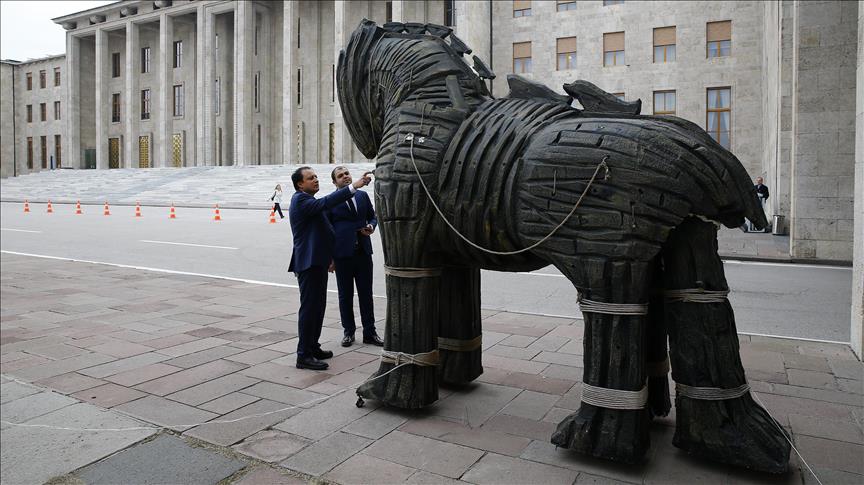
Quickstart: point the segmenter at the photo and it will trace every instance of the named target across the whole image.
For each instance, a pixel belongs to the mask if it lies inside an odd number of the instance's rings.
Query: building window
[[[709,88],[707,91],[707,111],[706,130],[713,139],[726,149],[730,149],[731,117],[731,88],[726,87],[722,88]]]
[[[26,90],[30,91],[31,89],[32,91],[32,74],[33,73],[30,72],[26,73]]]
[[[385,18],[386,22],[392,22],[393,15],[392,14],[392,1],[386,1],[385,4]]]
[[[625,93],[623,92],[615,92],[617,93],[612,93],[612,95],[621,101],[625,101]]]
[[[120,77],[121,73],[120,68],[120,53],[116,52],[112,54],[112,78],[116,78]]]
[[[61,106],[60,101],[55,101],[54,104],[54,120],[60,120],[61,118]]]
[[[298,67],[297,71],[296,88],[296,103],[298,107],[302,107],[302,69]]]
[[[217,116],[220,112],[221,106],[221,85],[220,78],[216,78],[214,81],[214,111]]]
[[[720,21],[718,22],[710,22],[706,24],[707,56],[709,58],[731,56],[731,21]]]
[[[184,85],[173,85],[173,116],[178,117],[184,116]]]
[[[39,75],[40,89],[43,89],[47,87],[47,74],[45,70],[40,70]]]
[[[259,45],[260,25],[261,21],[261,17],[260,13],[256,13],[255,16],[254,34],[253,43],[253,53],[256,57],[258,55]]]
[[[40,103],[40,121],[45,122],[43,121],[47,121],[47,103]]]
[[[604,0],[603,2],[603,6],[619,5],[624,3],[624,0]]]
[[[48,167],[47,162],[48,162],[47,155],[47,136],[40,136],[40,152],[41,168],[45,169]]]
[[[260,91],[260,71],[255,73],[253,83],[253,105],[256,112],[260,111],[259,99]]]
[[[27,105],[26,107],[27,117],[26,115],[27,121],[28,123],[32,123],[33,119],[32,112],[33,114],[32,105]]]
[[[27,137],[27,169],[33,169],[33,137]]]
[[[513,0],[513,18],[532,16],[531,5],[531,0]]]
[[[654,91],[654,115],[676,115],[676,92],[672,89],[667,91]]]
[[[329,140],[328,147],[328,163],[332,164],[336,163],[335,144],[335,123],[329,123],[328,130],[328,136]]]
[[[256,161],[259,166],[261,163],[261,148],[262,144],[261,131],[261,126],[259,123],[256,127],[256,148],[257,146],[256,155]]]
[[[676,58],[676,27],[672,26],[653,29],[654,53],[654,63],[664,63],[675,62]]]
[[[61,68],[58,67],[54,68],[54,86],[60,86],[61,84],[61,76],[60,69]]]
[[[59,135],[54,135],[55,147],[55,168],[60,168],[62,161],[62,156],[61,135],[57,134]]]
[[[613,33],[603,33],[604,53],[604,66],[620,66],[625,64],[625,32],[615,32]]]
[[[335,64],[331,64],[331,102],[335,102],[336,94],[336,75]]]
[[[513,43],[513,73],[532,73],[532,59],[531,42]]]
[[[559,12],[572,10],[576,10],[576,0],[557,0],[557,11]]]
[[[112,93],[112,123],[120,123],[120,93]]]
[[[298,50],[300,48],[301,38],[301,19],[298,15],[297,24],[297,46]],[[392,16],[392,11],[391,13],[391,18]]]
[[[141,120],[150,120],[151,94],[150,89],[145,89],[141,91]]]
[[[151,51],[150,47],[142,47],[141,50],[141,67],[140,69],[141,73],[150,73]]]
[[[577,53],[576,52],[576,37],[569,37],[565,38],[557,38],[557,70],[567,70],[576,68]]]
[[[183,46],[182,41],[175,41],[173,44],[173,68],[182,68],[182,58]]]
[[[454,27],[456,24],[456,11],[455,0],[445,0],[444,5],[444,26]]]

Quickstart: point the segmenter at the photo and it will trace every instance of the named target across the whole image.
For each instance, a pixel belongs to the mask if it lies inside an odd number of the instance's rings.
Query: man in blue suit
[[[319,191],[319,183],[316,173],[309,167],[300,167],[292,175],[292,182],[296,191],[292,198],[289,210],[289,219],[293,236],[293,249],[289,269],[296,274],[299,283],[301,301],[298,318],[299,335],[296,366],[301,369],[324,370],[328,369],[328,364],[320,360],[333,357],[333,352],[322,350],[319,342],[325,310],[327,285],[328,281],[327,272],[332,260],[335,241],[334,230],[325,214],[327,210],[347,201],[357,190],[370,182],[369,172],[353,183],[321,199],[317,199],[313,196]]]
[[[328,216],[335,230],[334,264],[337,281],[340,313],[344,334],[341,346],[348,347],[354,343],[356,326],[353,309],[354,286],[356,282],[363,333],[363,342],[370,345],[383,346],[383,341],[376,333],[372,292],[372,280],[373,272],[371,235],[377,227],[375,212],[368,195],[359,190],[353,197],[329,210]],[[353,183],[350,173],[344,166],[337,166],[331,173],[331,178],[337,189],[341,189]]]

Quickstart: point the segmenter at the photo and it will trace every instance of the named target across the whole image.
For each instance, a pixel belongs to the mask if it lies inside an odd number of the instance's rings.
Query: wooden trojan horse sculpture
[[[475,55],[473,70],[461,58],[472,51],[445,26],[390,22],[382,27],[364,19],[340,55],[337,74],[339,101],[354,142],[367,158],[376,158],[375,198],[386,268],[387,308],[385,346],[379,371],[358,389],[358,395],[403,408],[420,408],[438,400],[437,383],[468,383],[481,374],[479,270],[529,271],[553,264],[576,286],[585,321],[583,386],[580,410],[560,422],[551,442],[590,455],[628,463],[638,462],[648,450],[650,418],[670,412],[667,372],[676,380],[676,430],[673,444],[691,453],[731,464],[777,473],[786,470],[790,447],[782,429],[751,397],[739,356],[735,323],[715,238],[719,224],[737,228],[746,216],[760,228],[767,224],[748,175],[740,162],[696,125],[672,116],[638,116],[641,102],[624,103],[583,80],[565,86],[566,96],[516,76],[509,77],[510,96],[493,99],[482,79],[495,77]],[[585,109],[571,107],[574,97]]]

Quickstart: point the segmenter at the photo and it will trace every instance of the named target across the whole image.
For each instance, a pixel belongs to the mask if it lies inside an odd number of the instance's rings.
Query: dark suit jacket
[[[769,191],[767,187],[768,186],[762,185],[753,185],[756,189],[757,193],[763,199],[767,201],[769,197]]]
[[[361,235],[357,231],[370,224],[377,228],[377,221],[374,209],[368,195],[364,192],[358,190],[353,198],[357,209],[357,216],[352,214],[346,203],[339,204],[328,211],[328,217],[335,231],[335,248],[333,258],[346,258],[354,255],[355,245],[359,244],[364,253],[368,255],[372,255],[372,246],[370,237]]]
[[[313,266],[328,267],[332,259],[335,240],[333,228],[325,214],[326,210],[344,202],[351,197],[350,187],[345,187],[320,199],[300,191],[294,192],[289,209],[289,219],[293,236],[293,250],[289,267],[289,271],[297,273],[304,271]]]

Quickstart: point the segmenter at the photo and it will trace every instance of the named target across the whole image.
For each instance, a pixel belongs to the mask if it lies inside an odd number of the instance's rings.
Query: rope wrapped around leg
[[[401,267],[393,267],[385,265],[385,275],[403,278],[416,278],[437,277],[442,275],[442,268],[423,268]]]
[[[438,346],[439,350],[443,350],[463,352],[469,352],[477,349],[482,346],[482,335],[481,335],[469,340],[458,339],[439,337],[438,340]]]
[[[699,288],[693,289],[678,289],[665,291],[664,295],[667,302],[675,303],[676,302],[699,303],[722,303],[726,300],[730,290],[707,290]]]
[[[639,391],[631,391],[612,389],[592,386],[583,382],[581,401],[587,404],[608,409],[629,410],[640,410],[644,408],[648,399],[648,386],[643,386]]]
[[[648,304],[628,304],[603,302],[590,300],[580,296],[576,299],[580,306],[581,311],[591,313],[598,313],[616,315],[635,316],[648,315]]]
[[[747,383],[737,387],[728,389],[708,387],[695,387],[682,384],[676,382],[676,391],[677,395],[698,400],[707,400],[714,401],[734,399],[742,396],[748,393],[750,388]]]
[[[437,366],[439,363],[439,353],[437,349],[428,352],[415,354],[409,354],[401,352],[383,350],[381,354],[381,361],[387,363],[391,363],[396,365],[409,364],[420,366]]]

